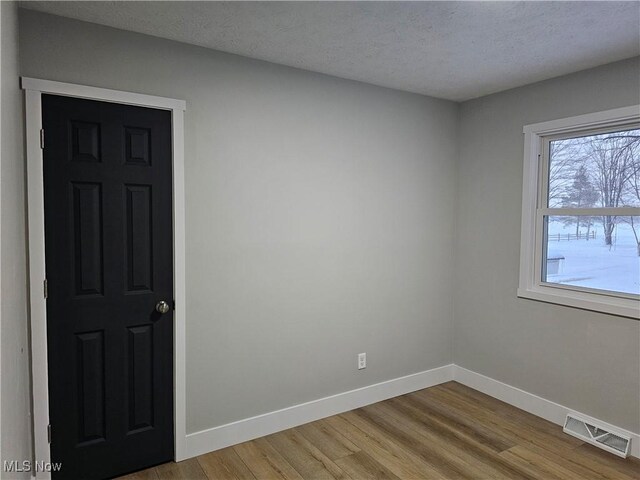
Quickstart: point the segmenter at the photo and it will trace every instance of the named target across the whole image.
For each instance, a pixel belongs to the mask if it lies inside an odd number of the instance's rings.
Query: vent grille
[[[579,417],[569,413],[566,418],[563,430],[564,432],[581,439],[591,444],[622,457],[627,457],[630,451],[631,441],[630,437],[624,435],[619,432],[613,433],[608,426],[600,425],[596,422],[584,420]]]
[[[590,434],[588,428],[585,423],[574,418],[568,416],[565,425],[565,430],[569,430],[572,432],[588,438],[590,437]]]
[[[626,453],[627,447],[630,441],[626,439],[611,433],[609,433],[596,440],[603,444],[615,449],[622,453]]]

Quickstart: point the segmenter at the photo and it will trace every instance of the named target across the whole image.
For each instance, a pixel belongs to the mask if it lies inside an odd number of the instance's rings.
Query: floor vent
[[[569,413],[566,418],[563,430],[566,433],[621,457],[625,458],[629,455],[631,443],[631,438],[619,432],[615,432],[608,426],[604,426],[590,420],[585,420],[573,414]]]

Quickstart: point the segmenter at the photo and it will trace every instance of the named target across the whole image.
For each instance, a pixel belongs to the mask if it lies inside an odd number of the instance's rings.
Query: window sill
[[[518,297],[549,303],[608,314],[636,319],[640,319],[640,301],[634,299],[610,297],[608,296],[589,293],[557,289],[550,287],[539,286],[531,288],[520,288],[516,291]]]

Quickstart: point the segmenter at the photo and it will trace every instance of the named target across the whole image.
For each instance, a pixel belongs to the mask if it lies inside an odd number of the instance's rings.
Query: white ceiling
[[[254,2],[58,2],[30,1],[21,3],[22,7],[147,34],[336,76],[458,101],[472,98],[630,57],[640,55],[640,2]]]

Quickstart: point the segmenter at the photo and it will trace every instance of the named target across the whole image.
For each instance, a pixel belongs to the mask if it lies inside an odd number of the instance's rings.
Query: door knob
[[[162,300],[156,304],[155,309],[158,313],[163,314],[167,313],[170,309],[169,305],[166,301]]]

